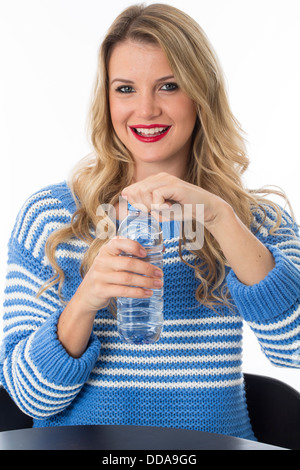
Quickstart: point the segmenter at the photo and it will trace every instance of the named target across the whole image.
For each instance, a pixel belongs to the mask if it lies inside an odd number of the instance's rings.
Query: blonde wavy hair
[[[231,205],[242,222],[249,228],[253,219],[252,208],[260,203],[259,191],[246,190],[242,183],[242,176],[249,164],[246,152],[242,129],[230,110],[221,68],[212,47],[202,29],[193,19],[183,12],[169,5],[161,4],[154,4],[147,6],[139,5],[131,6],[118,16],[109,29],[100,47],[97,74],[89,116],[89,127],[94,152],[80,162],[74,171],[69,184],[78,206],[69,225],[51,234],[46,244],[46,254],[55,271],[54,277],[49,280],[42,290],[58,282],[60,293],[65,276],[54,256],[59,244],[77,236],[88,244],[81,266],[81,276],[85,275],[105,240],[95,237],[95,229],[102,216],[97,210],[101,204],[115,205],[123,188],[132,182],[134,163],[132,156],[115,133],[110,117],[108,83],[108,64],[114,47],[121,42],[130,40],[159,45],[164,50],[179,86],[196,103],[197,117],[186,177],[187,181],[221,197]],[[228,304],[229,296],[225,281],[226,261],[218,244],[208,231],[205,231],[204,247],[199,251],[195,251],[195,265],[190,265],[195,271],[196,276],[201,280],[195,294],[197,301],[213,308],[217,305]],[[185,241],[183,237],[179,244],[179,253],[183,262],[182,251]],[[278,214],[276,226],[280,224],[280,212],[276,205],[270,201]]]

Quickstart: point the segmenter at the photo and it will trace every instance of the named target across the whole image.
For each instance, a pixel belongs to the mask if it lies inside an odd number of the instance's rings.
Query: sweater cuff
[[[274,246],[266,244],[266,246],[273,255],[275,262],[275,266],[262,281],[251,286],[247,286],[239,281],[232,269],[227,276],[227,284],[232,297],[238,309],[246,321],[263,322],[273,319],[289,309],[296,303],[300,296],[300,274],[299,270],[287,256]]]
[[[74,358],[69,355],[57,337],[57,323],[62,310],[59,310],[50,316],[45,322],[34,334],[32,338],[29,350],[29,354],[31,361],[43,378],[56,385],[61,385],[65,386],[72,385],[84,384],[87,380],[97,360],[100,349],[100,342],[94,333],[91,336],[87,348],[83,355],[79,358]]]

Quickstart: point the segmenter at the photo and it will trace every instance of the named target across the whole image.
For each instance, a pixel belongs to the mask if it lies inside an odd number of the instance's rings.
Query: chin
[[[136,162],[151,163],[161,163],[168,160],[168,156],[164,155],[159,155],[156,153],[147,154],[145,151],[142,155],[138,155],[134,156],[133,157]]]

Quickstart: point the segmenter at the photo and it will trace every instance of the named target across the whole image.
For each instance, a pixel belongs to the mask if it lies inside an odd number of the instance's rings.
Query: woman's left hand
[[[193,218],[198,219],[197,215],[200,214],[205,226],[208,230],[212,229],[222,217],[228,205],[223,199],[203,189],[164,172],[148,177],[123,189],[121,195],[126,198],[131,205],[144,208],[149,211],[163,209],[170,207],[175,203],[180,204],[184,209],[184,205],[189,205]]]
[[[140,182],[131,185],[124,189],[122,194],[132,205],[143,204],[150,212],[152,203],[159,206],[167,204],[171,206],[174,201],[182,206],[188,204],[192,205],[192,217],[196,218],[197,204],[202,205],[203,210],[202,219],[207,230],[212,234],[219,244],[228,262],[241,282],[247,285],[252,285],[261,281],[274,266],[274,259],[270,252],[241,221],[235,213],[232,207],[221,198],[203,189],[182,180],[167,173],[159,173]]]

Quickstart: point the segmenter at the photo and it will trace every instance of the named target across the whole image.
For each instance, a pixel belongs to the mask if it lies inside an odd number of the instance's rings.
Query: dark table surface
[[[0,432],[0,450],[144,450],[260,450],[283,450],[278,447],[233,437],[197,431],[177,429],[137,426],[122,426],[97,425],[93,426],[73,426],[38,428],[32,428],[19,430]]]

